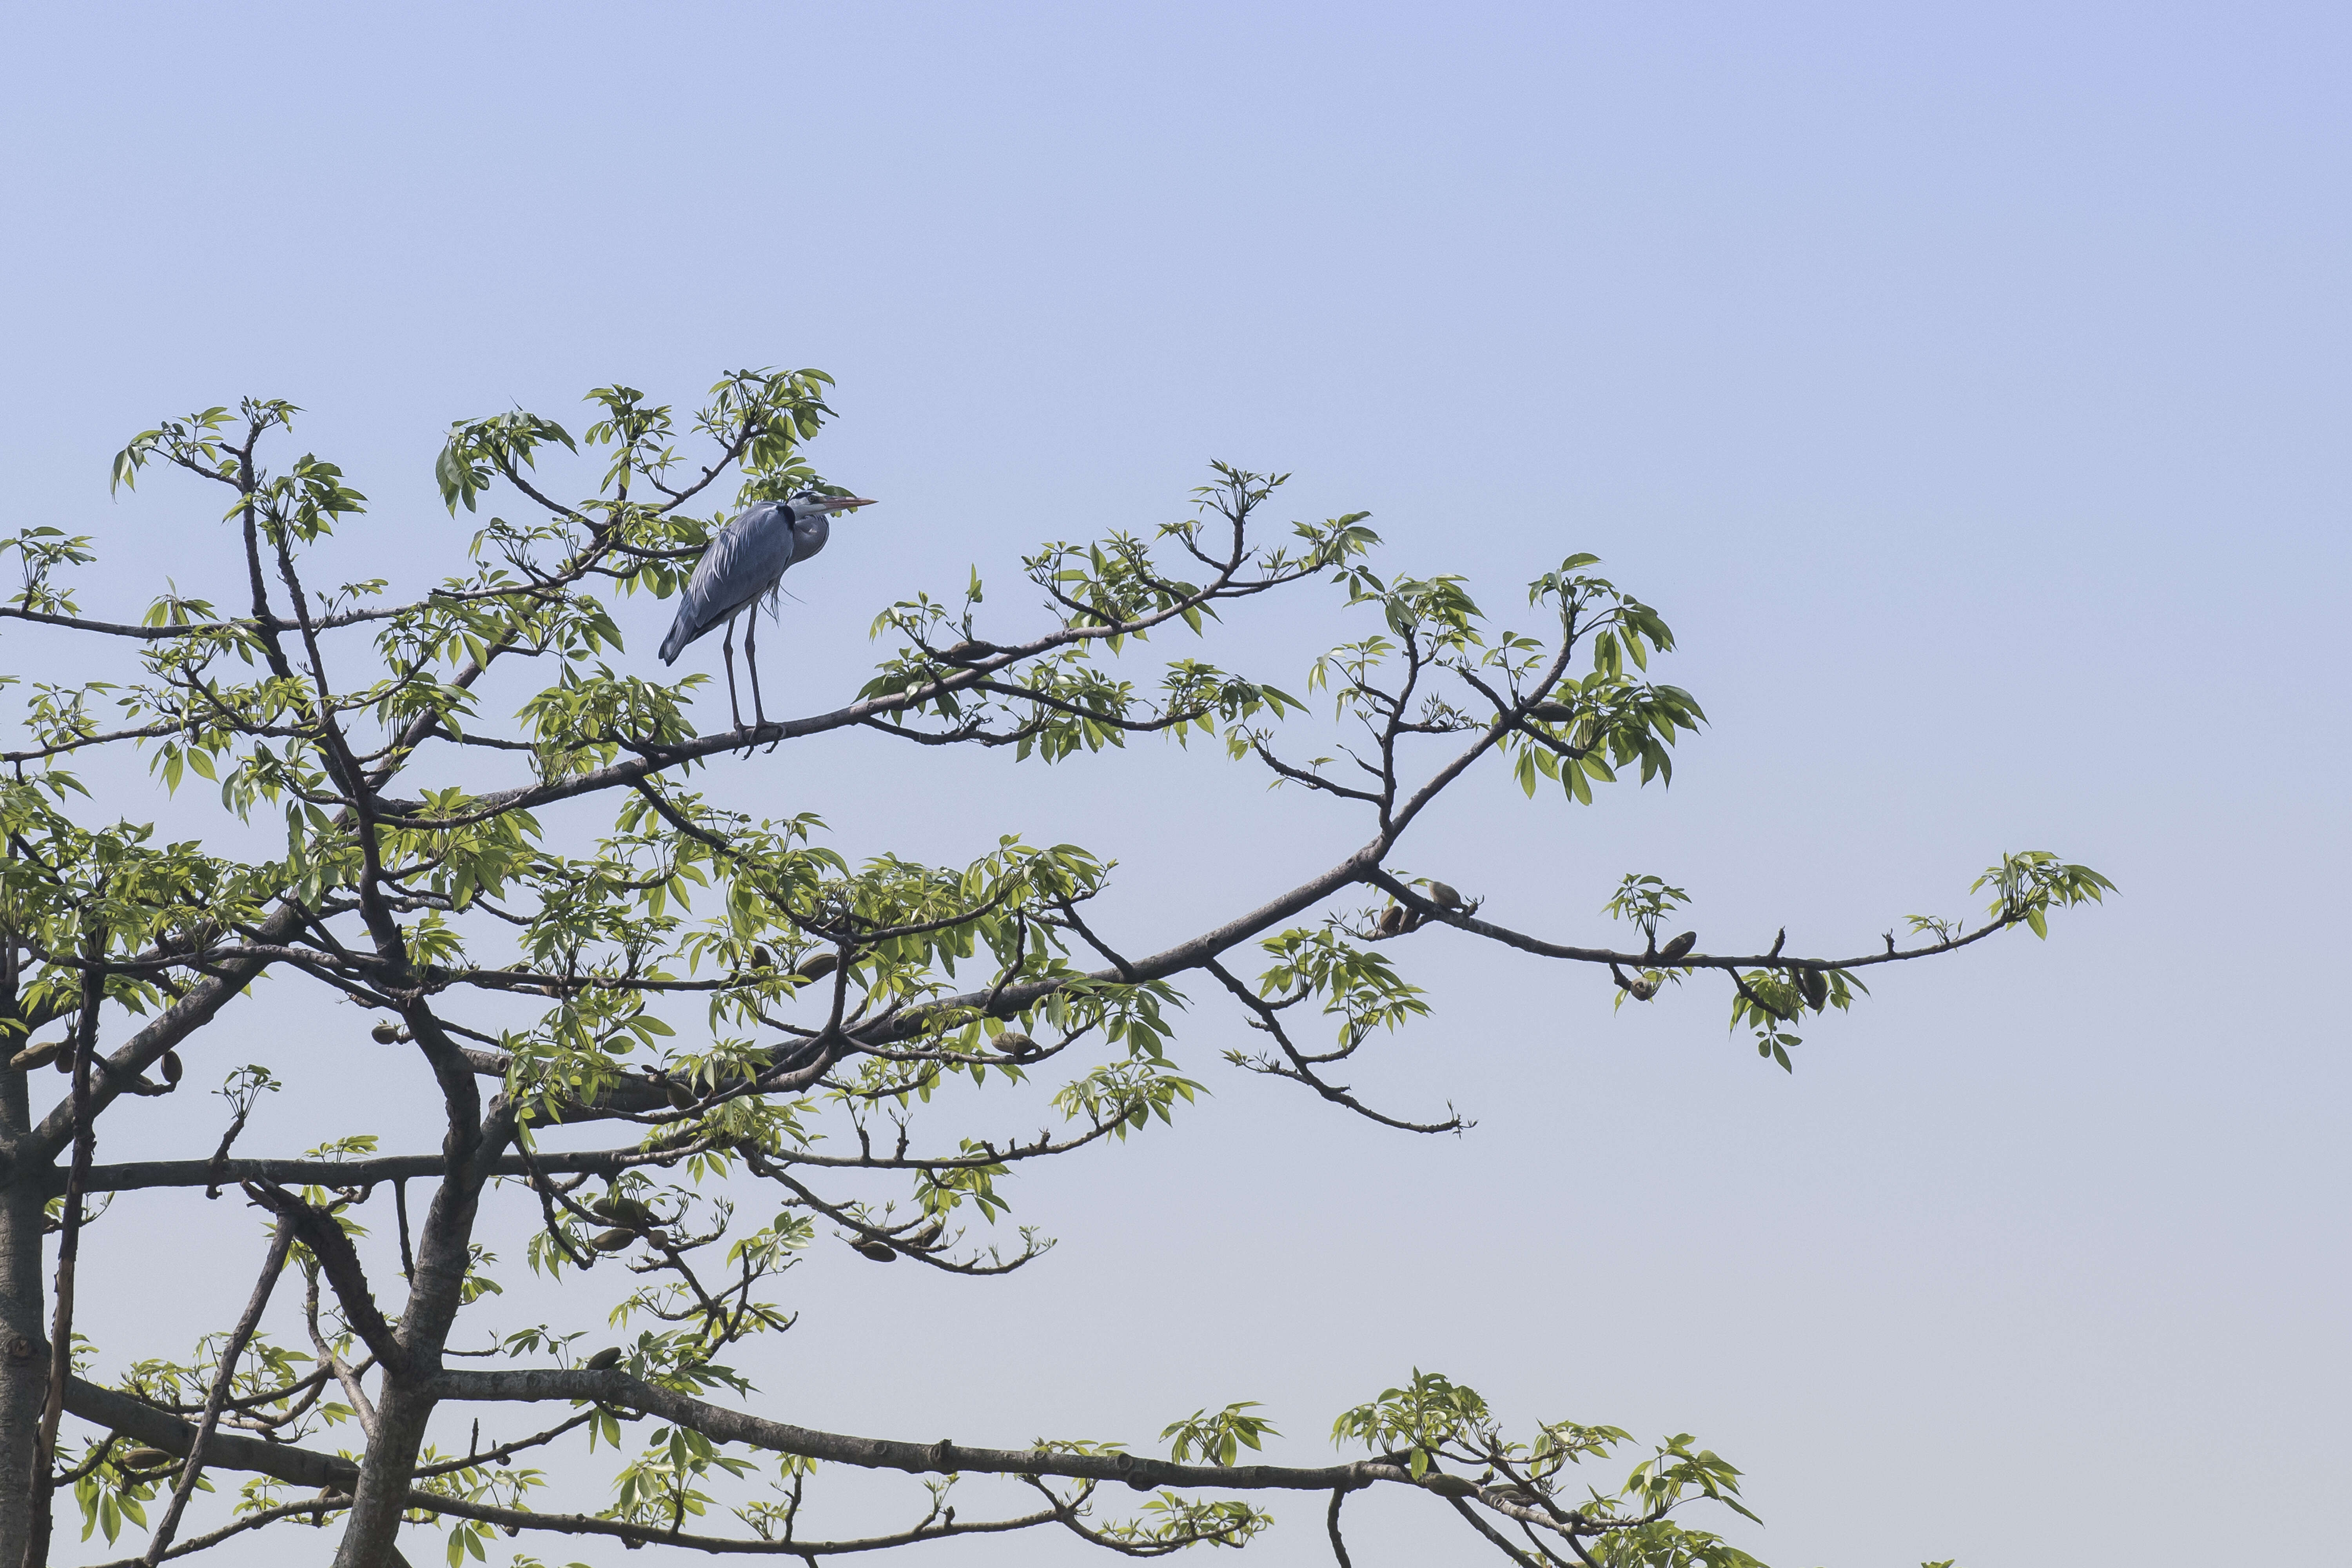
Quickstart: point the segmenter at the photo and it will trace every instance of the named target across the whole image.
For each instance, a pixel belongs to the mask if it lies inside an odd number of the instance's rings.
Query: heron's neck
[[[804,520],[796,520],[792,527],[795,544],[792,559],[795,563],[808,559],[823,550],[829,539],[829,517],[822,512]]]

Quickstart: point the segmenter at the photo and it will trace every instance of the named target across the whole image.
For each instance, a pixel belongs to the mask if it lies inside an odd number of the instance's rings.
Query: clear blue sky
[[[1906,913],[1962,911],[1966,881],[2001,847],[2052,847],[2115,876],[2122,900],[1979,958],[1889,976],[1854,1017],[1811,1033],[1793,1080],[1727,1037],[1713,994],[1612,1016],[1600,987],[1433,940],[1414,965],[1443,1007],[1359,1082],[1402,1110],[1452,1099],[1482,1123],[1461,1142],[1407,1142],[1217,1068],[1234,1021],[1204,1004],[1183,1049],[1218,1091],[1190,1126],[1021,1192],[1063,1247],[1018,1281],[949,1289],[827,1256],[796,1276],[806,1317],[759,1365],[773,1412],[896,1436],[1017,1443],[1045,1431],[1133,1439],[1203,1404],[1264,1399],[1304,1462],[1334,1412],[1423,1364],[1485,1386],[1508,1411],[1698,1433],[1748,1469],[1768,1561],[1874,1568],[1958,1554],[1966,1568],[2336,1561],[2347,1498],[2347,1032],[2335,982],[2344,941],[2352,23],[2339,6],[2040,5],[10,6],[0,37],[0,444],[12,519],[100,533],[110,555],[84,604],[142,605],[165,574],[202,579],[211,503],[161,483],[110,504],[106,458],[156,417],[257,391],[310,408],[299,434],[377,501],[348,558],[415,574],[462,537],[431,494],[430,462],[447,420],[519,404],[574,422],[579,393],[615,378],[685,401],[734,365],[816,364],[841,381],[824,469],[887,503],[838,537],[775,641],[812,709],[855,689],[875,607],[981,566],[1011,626],[1015,553],[1034,541],[1166,521],[1210,458],[1294,470],[1297,513],[1370,508],[1398,568],[1464,571],[1498,608],[1570,549],[1592,549],[1684,634],[1672,675],[1709,710],[1675,784],[1574,814],[1473,791],[1413,859],[1552,931],[1588,932],[1620,873],[1653,869],[1696,891],[1701,929],[1855,951]],[[1085,842],[1125,863],[1133,938],[1171,934],[1359,841],[1344,824],[1212,759],[1156,749],[1041,780],[991,761],[921,782],[882,748],[850,743],[730,784],[746,799],[825,814],[845,850],[963,855],[980,828]],[[163,1215],[101,1225],[91,1246],[115,1267],[209,1268],[200,1230]],[[1360,1564],[1435,1562],[1421,1510],[1364,1506]],[[1290,679],[1323,627],[1242,622],[1235,636]],[[1312,1507],[1297,1503],[1253,1562],[1325,1562]],[[110,1357],[184,1349],[126,1308],[95,1328]],[[284,1041],[356,1029],[262,997],[253,1016]],[[22,630],[0,640],[10,672],[61,674]],[[958,1564],[1064,1561],[1037,1543],[963,1552]],[[661,614],[639,602],[625,626],[646,657]],[[157,1147],[211,1142],[154,1110]],[[292,1108],[253,1137],[298,1148]]]

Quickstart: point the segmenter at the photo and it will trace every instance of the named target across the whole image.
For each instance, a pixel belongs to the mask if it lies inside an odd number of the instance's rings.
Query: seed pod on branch
[[[1816,1012],[1823,1010],[1827,1004],[1829,995],[1829,983],[1824,972],[1815,969],[1808,969],[1801,972],[1801,981],[1806,1003]]]
[[[1537,704],[1528,710],[1528,716],[1549,723],[1565,723],[1576,718],[1575,710],[1568,704],[1554,700],[1547,700]]]
[[[873,1261],[885,1263],[897,1260],[898,1254],[892,1247],[879,1241],[868,1240],[852,1244],[855,1250],[864,1257]]]
[[[1460,910],[1464,906],[1464,900],[1457,890],[1448,884],[1442,881],[1432,881],[1428,887],[1428,896],[1431,901],[1441,908],[1450,910]]]
[[[928,1251],[936,1246],[943,1234],[944,1228],[943,1221],[935,1220],[932,1224],[917,1233],[901,1240],[899,1245],[910,1249]]]
[[[1685,931],[1669,941],[1659,952],[1658,955],[1661,961],[1669,963],[1677,963],[1692,951],[1697,939],[1695,931]]]
[[[184,1065],[175,1051],[167,1050],[160,1060],[161,1074],[167,1084],[175,1086],[181,1081],[184,1075]]]
[[[1626,989],[1638,1001],[1648,1001],[1654,997],[1658,988],[1658,982],[1645,975],[1628,984]]]
[[[400,1043],[409,1037],[405,1031],[389,1021],[378,1021],[370,1031],[371,1038],[376,1043],[385,1045]]]
[[[763,944],[755,944],[751,956],[751,967],[758,969],[769,969],[773,967],[773,958],[769,949]]]
[[[1443,1497],[1453,1499],[1467,1498],[1475,1494],[1478,1489],[1475,1483],[1467,1478],[1433,1471],[1424,1476],[1420,1483],[1423,1488]]]
[[[1034,1038],[1024,1032],[1017,1030],[1006,1030],[996,1037],[992,1044],[997,1051],[1016,1060],[1026,1060],[1039,1054],[1040,1049]]]
[[[588,1205],[592,1213],[616,1225],[642,1229],[652,1226],[655,1215],[646,1205],[634,1198],[607,1196],[596,1200]]]
[[[149,1469],[161,1466],[179,1463],[179,1457],[152,1447],[135,1447],[126,1451],[121,1458],[121,1464],[135,1469]]]
[[[829,975],[839,966],[838,954],[830,951],[815,954],[803,962],[793,973],[804,981],[815,981]]]
[[[618,1347],[606,1347],[589,1357],[583,1364],[587,1370],[597,1371],[610,1370],[617,1366],[622,1360],[623,1352]]]
[[[599,1232],[590,1239],[590,1246],[598,1252],[614,1253],[625,1249],[638,1238],[635,1232],[621,1228],[609,1228]]]
[[[682,1110],[691,1109],[698,1102],[699,1097],[689,1083],[677,1079],[671,1079],[666,1085],[666,1095],[670,1104],[675,1108]]]
[[[16,1070],[28,1071],[49,1063],[58,1057],[64,1043],[61,1037],[29,1046],[19,1051],[10,1059],[9,1066]]]

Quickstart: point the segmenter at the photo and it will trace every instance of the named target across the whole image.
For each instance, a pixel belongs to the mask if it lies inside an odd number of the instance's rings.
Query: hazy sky
[[[2350,22],[2329,5],[1242,6],[10,6],[4,15],[0,435],[12,519],[99,533],[109,558],[82,603],[117,612],[210,579],[214,502],[161,479],[110,503],[107,458],[157,417],[257,392],[303,404],[299,446],[340,461],[375,504],[341,545],[351,575],[437,576],[465,536],[432,494],[430,465],[447,421],[520,404],[573,425],[586,388],[617,379],[685,403],[736,365],[820,365],[840,380],[819,466],[885,504],[840,531],[768,647],[795,711],[835,706],[864,678],[876,608],[981,567],[1004,631],[1036,623],[1013,568],[1035,541],[1168,521],[1212,458],[1294,472],[1286,515],[1370,509],[1396,570],[1463,572],[1497,612],[1570,550],[1592,550],[1682,634],[1667,673],[1707,707],[1672,788],[1528,805],[1498,778],[1465,791],[1404,859],[1564,940],[1593,935],[1620,874],[1653,870],[1693,890],[1704,939],[1860,952],[1909,912],[1977,913],[1966,883],[2002,848],[2050,847],[2114,876],[2121,899],[1962,958],[1886,973],[1854,1016],[1811,1030],[1792,1079],[1730,1037],[1712,988],[1612,1016],[1605,985],[1432,934],[1406,960],[1441,1005],[1354,1081],[1404,1114],[1454,1101],[1480,1123],[1460,1141],[1388,1134],[1215,1061],[1244,1031],[1202,994],[1178,1053],[1216,1092],[1179,1128],[1017,1183],[1020,1214],[1064,1244],[1013,1281],[913,1279],[826,1246],[790,1279],[801,1326],[744,1356],[772,1415],[886,1436],[1016,1444],[1045,1432],[1134,1441],[1202,1405],[1265,1400],[1296,1462],[1323,1462],[1329,1417],[1420,1364],[1484,1387],[1506,1412],[1695,1432],[1746,1468],[1769,1562],[1872,1568],[1957,1555],[1966,1568],[2336,1561],[2347,1500],[2347,1033],[2329,974],[2344,939]],[[733,767],[723,788],[764,809],[823,812],[841,849],[966,858],[1008,830],[1118,858],[1116,931],[1142,946],[1258,900],[1360,843],[1363,826],[1207,755],[1153,745],[1054,773],[847,740]],[[100,1225],[86,1265],[243,1299],[247,1220],[157,1202]],[[1350,1504],[1360,1565],[1470,1561],[1458,1524],[1412,1496]],[[1323,610],[1234,618],[1232,656],[1286,684],[1353,624]],[[361,1023],[263,992],[247,1011],[253,1051],[354,1053]],[[108,1363],[186,1348],[151,1295],[98,1310]],[[1289,1500],[1253,1563],[1327,1562],[1316,1500]],[[209,1149],[213,1110],[181,1100],[134,1106],[155,1152]],[[942,1565],[1076,1562],[1076,1545],[1038,1541],[929,1549]],[[414,1132],[430,1105],[390,1080],[351,1131]],[[19,628],[0,638],[8,673],[66,677],[55,645]],[[289,1093],[247,1143],[289,1152],[318,1138]],[[298,1530],[242,1561],[318,1562],[320,1540]],[[623,624],[647,663],[664,612],[635,600]],[[506,1237],[515,1321],[539,1308]]]

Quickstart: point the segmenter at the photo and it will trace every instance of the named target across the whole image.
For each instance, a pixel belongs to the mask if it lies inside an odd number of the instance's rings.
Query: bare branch
[[[282,1218],[273,1233],[261,1272],[242,1316],[220,1352],[219,1366],[200,1422],[194,1433],[166,1511],[154,1531],[143,1560],[150,1568],[160,1563],[172,1543],[186,1505],[201,1476],[208,1449],[215,1439],[217,1426],[235,1378],[236,1363],[256,1330],[287,1257],[295,1228],[290,1221]]]

